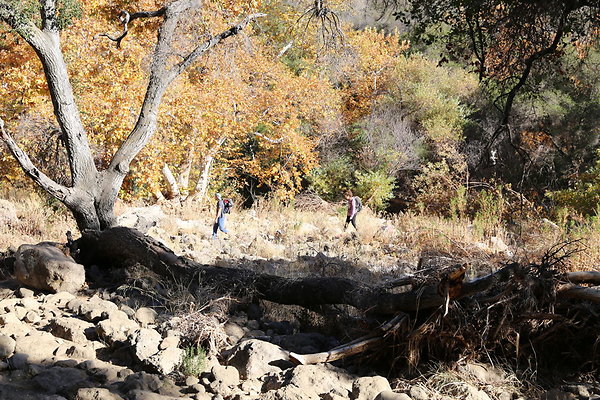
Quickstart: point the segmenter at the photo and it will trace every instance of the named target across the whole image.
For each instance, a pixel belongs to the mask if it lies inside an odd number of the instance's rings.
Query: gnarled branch
[[[26,153],[22,150],[5,129],[4,121],[0,118],[0,131],[2,140],[5,142],[12,154],[26,174],[41,187],[56,198],[64,202],[71,192],[69,188],[63,186],[55,182],[36,167]]]
[[[99,37],[105,37],[112,41],[116,42],[117,48],[120,48],[121,44],[121,41],[125,38],[129,31],[129,23],[137,19],[144,18],[150,18],[157,17],[161,16],[165,14],[166,8],[164,7],[160,9],[155,11],[148,11],[136,12],[131,14],[125,10],[121,10],[119,14],[119,20],[123,26],[123,31],[118,35],[112,36],[107,33],[102,33],[96,36]]]

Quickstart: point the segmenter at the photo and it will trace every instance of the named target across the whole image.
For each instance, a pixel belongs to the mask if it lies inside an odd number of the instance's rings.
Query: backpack
[[[224,208],[223,209],[223,213],[228,214],[230,213],[231,209],[233,206],[233,201],[230,199],[223,199]]]
[[[357,213],[361,211],[363,207],[362,202],[360,197],[356,196],[354,198],[356,202],[356,211]]]

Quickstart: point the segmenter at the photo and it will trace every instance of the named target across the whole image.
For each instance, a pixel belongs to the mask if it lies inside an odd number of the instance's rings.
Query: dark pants
[[[217,237],[217,233],[219,229],[223,232],[226,233],[228,233],[227,229],[225,227],[225,216],[221,216],[220,218],[219,216],[217,223],[214,223],[213,228],[213,238],[215,238]]]
[[[355,213],[353,217],[352,215],[352,219],[350,216],[347,216],[344,227],[344,229],[346,229],[348,225],[348,223],[352,223],[353,227],[354,225],[355,230],[357,230],[356,223],[356,215]]]

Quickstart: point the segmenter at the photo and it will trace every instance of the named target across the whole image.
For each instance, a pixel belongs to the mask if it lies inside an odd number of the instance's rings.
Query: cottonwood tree
[[[160,20],[156,42],[149,69],[149,76],[145,96],[134,127],[113,156],[105,169],[99,169],[95,162],[88,138],[73,91],[61,46],[60,31],[68,22],[77,4],[73,1],[41,0],[37,3],[12,0],[0,0],[0,21],[5,23],[31,46],[42,63],[57,122],[62,132],[70,171],[70,185],[59,184],[39,169],[13,139],[0,118],[0,131],[4,142],[27,175],[44,190],[62,202],[72,212],[81,231],[106,229],[115,225],[114,206],[120,188],[133,160],[147,143],[156,131],[159,106],[168,87],[199,57],[224,40],[241,32],[249,23],[264,14],[251,14],[238,23],[218,34],[210,35],[200,43],[195,43],[187,51],[175,53],[175,42],[187,18],[201,9],[202,3],[196,0],[174,0],[156,10],[130,13],[124,11],[118,16],[124,28],[119,35],[103,35],[120,45],[128,33],[129,27],[135,20],[153,18]]]

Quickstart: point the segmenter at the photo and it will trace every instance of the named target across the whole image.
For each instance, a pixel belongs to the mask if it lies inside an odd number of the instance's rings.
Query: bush
[[[352,172],[354,168],[347,157],[343,157],[335,159],[312,171],[308,178],[311,187],[319,196],[328,201],[337,201],[341,196],[345,189],[352,186],[352,180],[353,176]]]
[[[198,376],[205,370],[207,357],[206,352],[201,346],[195,345],[184,349],[184,354],[180,368],[180,370],[184,375],[189,376]]]
[[[377,211],[383,211],[387,206],[388,200],[392,198],[395,185],[395,178],[386,174],[381,171],[372,171],[362,172],[358,171],[354,174],[356,181],[354,191],[355,194],[362,198],[364,204],[365,204]]]

